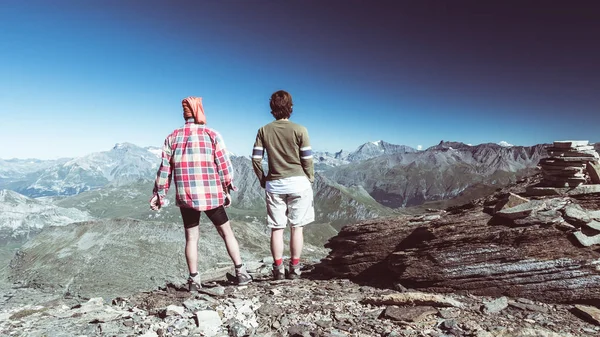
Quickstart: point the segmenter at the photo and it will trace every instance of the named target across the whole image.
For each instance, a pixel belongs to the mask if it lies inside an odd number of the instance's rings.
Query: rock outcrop
[[[583,207],[578,207],[578,200],[570,197],[544,198],[529,201],[522,198],[513,207],[505,208],[510,192],[524,195],[525,185],[516,185],[499,192],[493,196],[431,215],[380,220],[346,226],[337,237],[332,238],[327,245],[332,251],[318,268],[332,276],[349,278],[366,283],[383,282],[389,287],[398,286],[436,292],[456,292],[492,296],[505,295],[543,301],[566,303],[578,302],[600,303],[600,254],[593,247],[586,247],[596,243],[597,220],[600,202],[589,195]]]

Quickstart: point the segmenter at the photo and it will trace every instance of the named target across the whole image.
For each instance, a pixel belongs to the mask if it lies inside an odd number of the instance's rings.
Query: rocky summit
[[[551,304],[520,298],[427,293],[406,289],[383,289],[359,284],[346,279],[325,279],[311,266],[306,266],[302,279],[294,280],[271,281],[268,275],[268,266],[255,263],[252,272],[254,282],[246,286],[235,286],[224,280],[205,282],[199,291],[190,293],[181,285],[172,284],[125,298],[105,299],[101,297],[75,298],[42,293],[33,289],[12,289],[4,291],[0,300],[0,334],[4,336],[275,336],[416,336],[445,336],[510,337],[537,336],[552,337],[591,336],[600,334],[599,310],[591,306]]]

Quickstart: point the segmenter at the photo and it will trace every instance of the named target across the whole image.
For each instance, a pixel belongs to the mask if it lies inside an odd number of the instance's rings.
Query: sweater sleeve
[[[261,187],[265,188],[266,183],[266,179],[262,165],[262,160],[264,156],[263,137],[262,128],[258,130],[252,153],[252,162],[254,171],[260,183]]]
[[[304,128],[299,138],[300,144],[299,143],[300,150],[300,154],[299,154],[301,162],[302,167],[306,175],[311,183],[315,182],[314,181],[314,170],[312,150],[308,134],[308,131]]]

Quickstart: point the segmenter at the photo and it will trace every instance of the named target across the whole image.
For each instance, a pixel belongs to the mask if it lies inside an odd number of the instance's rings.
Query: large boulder
[[[346,226],[337,237],[331,239],[326,246],[332,250],[319,267],[324,272],[336,277],[344,277],[367,283],[383,283],[391,287],[410,288],[434,292],[465,292],[479,295],[498,296],[505,295],[552,302],[600,302],[600,271],[597,267],[600,255],[593,247],[586,247],[576,239],[587,228],[583,227],[586,211],[593,217],[596,211],[578,208],[579,213],[577,221],[574,216],[565,216],[565,208],[571,214],[576,200],[565,197],[533,201],[502,210],[493,216],[483,212],[483,202],[473,203],[452,209],[432,221],[422,221],[423,217],[417,218],[401,217]],[[525,208],[528,214],[521,214]]]

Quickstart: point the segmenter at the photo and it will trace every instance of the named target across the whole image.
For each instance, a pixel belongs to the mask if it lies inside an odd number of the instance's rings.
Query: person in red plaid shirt
[[[246,284],[252,281],[241,259],[238,243],[231,228],[225,208],[232,202],[228,192],[235,189],[233,183],[233,169],[223,141],[218,132],[206,126],[206,121],[201,98],[197,97],[189,97],[182,100],[183,116],[186,121],[184,126],[173,131],[165,140],[162,152],[162,161],[158,170],[150,206],[152,210],[158,210],[164,203],[164,199],[169,189],[172,177],[175,184],[176,194],[176,204],[180,209],[185,229],[186,246],[185,253],[190,275],[188,281],[190,291],[201,287],[200,276],[197,269],[198,256],[199,224],[201,212],[205,213],[214,225],[225,243],[228,253],[234,264],[238,285]]]

